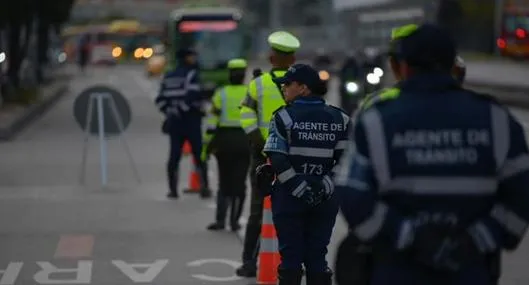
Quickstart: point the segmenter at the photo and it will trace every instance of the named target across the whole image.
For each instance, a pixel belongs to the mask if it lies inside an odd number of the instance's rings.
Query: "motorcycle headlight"
[[[348,93],[354,93],[358,92],[359,88],[358,84],[355,82],[347,82],[345,85],[345,87]]]
[[[384,73],[383,69],[379,67],[375,67],[373,70],[373,74],[374,74],[379,77],[381,77],[385,74]]]
[[[376,85],[380,83],[380,77],[373,73],[371,73],[367,75],[366,79],[368,83],[372,85]]]
[[[325,81],[329,80],[330,76],[330,75],[327,71],[323,70],[319,71],[319,76],[321,80]]]

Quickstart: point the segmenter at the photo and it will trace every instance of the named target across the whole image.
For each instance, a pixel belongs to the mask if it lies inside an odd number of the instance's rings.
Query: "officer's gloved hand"
[[[269,164],[262,164],[256,168],[256,180],[258,188],[261,192],[261,196],[265,197],[271,194],[272,188],[272,183],[274,179],[275,174],[271,165]]]
[[[325,195],[325,191],[322,187],[314,186],[314,183],[306,187],[304,192],[301,196],[300,199],[304,201],[307,205],[312,206],[312,207],[317,206],[323,202],[324,200]]]
[[[458,230],[451,226],[435,225],[423,225],[415,229],[415,236],[411,250],[412,256],[415,262],[419,265],[438,272],[456,273],[466,265],[482,257],[476,247],[470,235],[465,231]]]

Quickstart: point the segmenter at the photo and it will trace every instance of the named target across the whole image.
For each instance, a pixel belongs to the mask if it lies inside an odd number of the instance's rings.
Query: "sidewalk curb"
[[[36,104],[29,107],[9,126],[5,128],[0,128],[0,141],[7,141],[12,140],[15,136],[32,122],[36,119],[43,115],[55,105],[67,92],[69,88],[69,83],[68,81],[59,83],[56,84],[58,85],[53,92],[53,95],[48,96],[46,99]]]

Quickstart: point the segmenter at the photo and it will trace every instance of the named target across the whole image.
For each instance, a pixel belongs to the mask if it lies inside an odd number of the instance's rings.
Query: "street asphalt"
[[[158,79],[146,77],[141,66],[128,65],[112,67],[94,67],[85,74],[78,74],[72,81],[69,93],[53,109],[18,136],[16,140],[0,144],[0,285],[17,284],[70,284],[125,285],[133,284],[190,285],[221,283],[228,284],[251,284],[256,280],[236,278],[234,268],[239,265],[242,235],[229,232],[211,233],[204,229],[214,218],[214,199],[202,200],[196,195],[185,195],[178,201],[166,200],[165,163],[168,152],[168,139],[160,133],[161,117],[152,103],[158,87]],[[103,84],[117,89],[127,98],[132,110],[132,123],[122,137],[108,140],[109,183],[105,188],[100,185],[98,140],[93,136],[89,143],[88,161],[84,185],[80,181],[84,134],[76,123],[72,113],[74,100],[81,91],[96,84]],[[515,254],[506,256],[502,285],[529,284],[528,242],[524,243]],[[336,246],[347,230],[341,218],[335,229],[328,259],[333,261]],[[190,157],[184,157],[180,171],[181,190],[186,187],[191,166]],[[130,147],[134,163],[140,173],[141,183],[137,183],[124,144]],[[337,82],[332,80],[328,99],[331,104],[338,104]],[[520,109],[512,111],[529,127],[529,112]],[[216,165],[211,159],[210,179],[212,186],[216,185]]]

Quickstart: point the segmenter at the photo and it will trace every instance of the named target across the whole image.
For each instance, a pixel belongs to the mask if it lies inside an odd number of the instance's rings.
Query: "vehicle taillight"
[[[500,38],[498,39],[497,40],[497,44],[498,48],[503,49],[506,47],[506,41],[504,39]]]
[[[519,28],[515,30],[517,31],[515,32],[517,37],[521,39],[525,38],[527,36],[527,32],[523,29]]]

